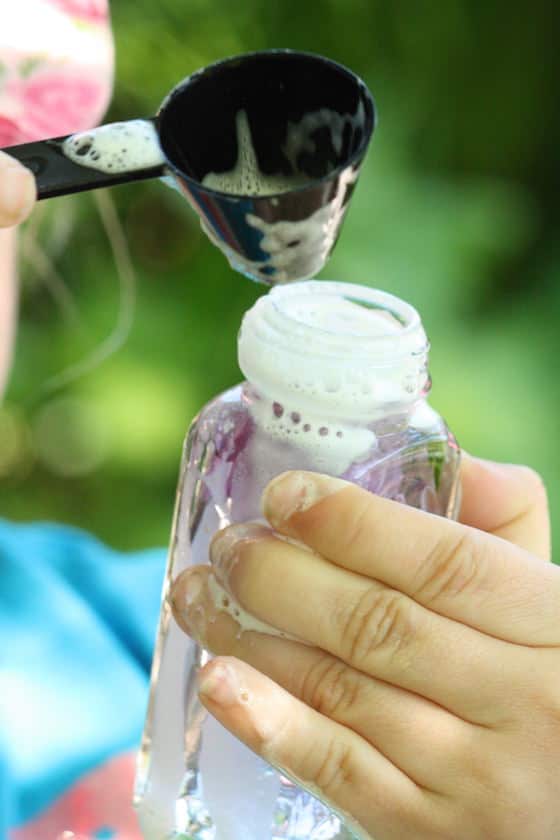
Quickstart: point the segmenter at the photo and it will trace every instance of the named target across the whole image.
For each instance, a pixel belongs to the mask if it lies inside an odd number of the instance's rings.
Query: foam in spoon
[[[151,122],[140,119],[104,125],[92,130],[73,134],[62,143],[62,150],[66,157],[78,164],[108,174],[117,174],[160,166],[165,162],[155,127]]]
[[[266,196],[289,191],[308,184],[310,179],[302,173],[287,175],[280,174],[274,175],[269,175],[262,172],[259,166],[256,152],[253,145],[248,117],[244,110],[240,110],[236,116],[236,128],[238,156],[235,166],[231,170],[217,173],[209,172],[202,180],[203,186],[218,191],[236,195],[259,196]]]

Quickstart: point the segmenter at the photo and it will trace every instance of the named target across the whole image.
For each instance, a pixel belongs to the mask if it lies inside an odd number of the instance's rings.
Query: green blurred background
[[[560,116],[557,100],[560,55],[552,2],[523,5],[524,13],[504,2],[382,2],[378,0],[321,0],[317,2],[254,0],[114,0],[113,13],[117,51],[117,85],[108,120],[152,115],[171,86],[194,70],[224,56],[255,49],[286,46],[322,53],[348,65],[366,79],[376,98],[380,120],[339,244],[323,277],[373,285],[404,297],[419,309],[432,342],[433,404],[442,412],[466,450],[490,458],[529,463],[542,474],[549,488],[553,518],[560,524],[559,370],[560,256],[557,154]],[[0,495],[3,515],[18,520],[59,520],[87,528],[116,547],[133,548],[167,543],[182,441],[189,422],[207,399],[241,379],[236,362],[236,334],[242,314],[264,290],[234,273],[201,233],[196,218],[177,194],[155,181],[111,190],[137,275],[137,303],[130,334],[121,349],[64,388],[52,388],[52,377],[98,348],[115,324],[119,309],[119,276],[94,195],[57,199],[34,221],[37,242],[22,265],[22,314],[14,376],[0,419]]]

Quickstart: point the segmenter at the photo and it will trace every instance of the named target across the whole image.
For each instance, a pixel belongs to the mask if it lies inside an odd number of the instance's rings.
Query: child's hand
[[[37,195],[35,178],[29,170],[6,153],[0,151],[0,228],[12,227],[21,223],[29,216],[35,204]]]
[[[215,659],[201,672],[201,699],[214,716],[255,751],[356,821],[356,829],[379,840],[559,840],[560,824],[560,569],[548,562],[549,536],[546,496],[538,478],[528,469],[490,464],[466,458],[463,471],[463,523],[456,523],[371,495],[348,483],[309,473],[287,473],[268,486],[264,499],[265,514],[275,531],[303,543],[301,548],[260,527],[232,526],[219,534],[212,544],[212,567],[197,567],[181,574],[172,593],[176,619],[211,651],[234,658]],[[253,615],[306,643],[253,632],[240,633],[236,620],[216,608],[206,585],[212,572],[233,599]]]

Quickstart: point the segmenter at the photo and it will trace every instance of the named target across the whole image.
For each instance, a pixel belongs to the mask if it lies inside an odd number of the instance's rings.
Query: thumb
[[[34,207],[37,195],[35,179],[29,170],[5,152],[0,151],[0,228],[12,227],[24,221]]]
[[[459,520],[465,524],[503,538],[548,561],[551,557],[550,526],[546,489],[539,475],[529,467],[509,464],[502,464],[473,457],[463,453],[461,472],[462,500]]]

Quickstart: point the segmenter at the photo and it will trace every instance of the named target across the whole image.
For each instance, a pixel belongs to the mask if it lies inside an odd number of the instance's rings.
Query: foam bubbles
[[[62,150],[65,156],[77,164],[109,174],[118,174],[161,166],[165,161],[154,124],[141,119],[104,125],[92,130],[75,134],[67,138],[62,145]]]
[[[336,336],[342,336],[345,341],[349,336],[356,339],[395,336],[402,332],[402,326],[391,313],[378,307],[374,308],[364,306],[357,300],[352,300],[350,296],[346,297],[342,294],[313,294],[284,295],[282,302],[282,312],[299,325],[304,325],[325,332],[331,333],[333,341]],[[322,284],[321,289],[326,291],[326,284]]]
[[[260,620],[249,613],[241,607],[216,579],[215,575],[211,574],[208,578],[208,590],[211,597],[218,612],[226,612],[239,624],[240,632],[252,631],[292,640],[297,640],[295,637],[268,624]]]
[[[324,108],[304,114],[300,120],[287,123],[286,139],[282,149],[292,168],[292,174],[265,174],[260,169],[256,152],[253,143],[247,114],[245,110],[240,110],[236,115],[236,132],[238,152],[238,158],[232,170],[221,172],[209,172],[203,179],[202,184],[211,189],[230,194],[252,196],[268,196],[289,191],[308,184],[314,180],[301,171],[297,161],[302,153],[316,154],[317,149],[313,134],[319,130],[326,128],[329,132],[333,148],[338,158],[342,156],[344,134],[347,127],[353,135],[364,130],[366,122],[366,117],[363,103],[360,99],[356,112],[352,114],[340,114],[332,109]]]
[[[334,422],[325,414],[320,411],[306,410],[303,414],[293,409],[282,406],[283,413],[280,417],[273,407],[277,404],[265,399],[253,402],[249,408],[257,427],[274,440],[285,443],[290,443],[302,450],[306,457],[317,468],[340,475],[352,464],[368,458],[377,445],[376,436],[370,429],[348,423]]]
[[[268,221],[252,213],[246,215],[246,223],[262,235],[258,246],[267,256],[265,260],[257,262],[232,249],[202,220],[203,229],[213,243],[225,254],[234,270],[269,284],[291,282],[314,277],[323,266],[335,243],[346,208],[348,195],[358,177],[358,168],[349,166],[339,174],[330,202],[305,218],[295,221],[280,219]],[[365,130],[366,115],[361,99],[354,114],[344,114],[325,108],[305,114],[297,122],[288,122],[282,152],[293,169],[290,175],[279,174],[267,175],[260,170],[246,112],[241,109],[236,116],[238,159],[233,169],[225,172],[210,172],[202,180],[204,186],[224,193],[249,196],[272,196],[308,185],[315,181],[299,170],[298,162],[302,154],[316,154],[317,150],[314,135],[319,129],[328,129],[337,160],[330,168],[344,162],[343,154],[344,139],[349,133],[352,138],[350,149],[358,147],[357,137]]]
[[[321,129],[328,129],[334,151],[340,160],[343,149],[344,132],[348,128],[353,137],[359,132],[363,132],[366,124],[366,116],[363,103],[360,98],[357,110],[354,114],[340,114],[332,109],[324,108],[305,114],[298,122],[288,122],[286,141],[282,149],[296,172],[298,158],[303,153],[316,154],[316,143],[312,136],[317,131]]]
[[[262,397],[249,406],[257,426],[274,439],[300,447],[316,466],[340,475],[353,463],[369,457],[377,442],[371,426],[374,422],[417,401],[427,383],[426,363],[427,340],[418,315],[408,304],[382,292],[348,284],[311,281],[273,289],[268,295],[261,297],[244,318],[238,344],[240,366],[247,379]]]
[[[358,178],[358,170],[349,168],[340,174],[332,200],[307,217],[298,221],[277,220],[269,222],[251,213],[246,214],[246,223],[262,234],[258,247],[268,256],[262,261],[252,261],[230,247],[201,219],[201,227],[212,243],[224,253],[234,270],[270,285],[304,280],[315,276],[323,267],[329,254],[334,246],[345,211],[347,192]]]
[[[203,186],[222,192],[235,195],[258,196],[266,196],[289,191],[309,183],[309,178],[299,172],[291,175],[267,175],[260,170],[256,153],[253,144],[247,113],[241,109],[236,116],[236,127],[238,154],[237,162],[232,170],[217,173],[209,172],[202,180]]]

